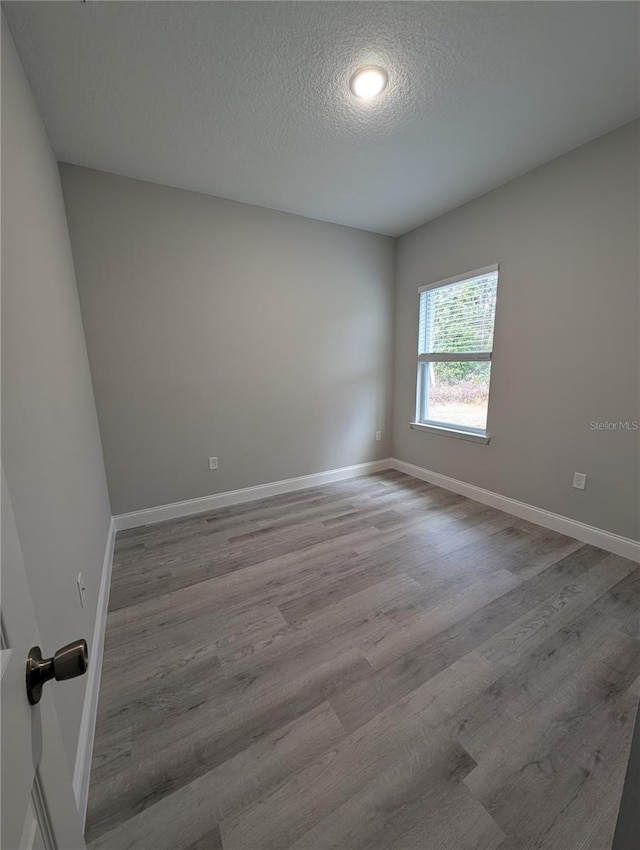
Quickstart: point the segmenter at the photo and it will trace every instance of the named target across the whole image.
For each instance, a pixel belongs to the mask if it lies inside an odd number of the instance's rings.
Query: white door
[[[64,682],[50,682],[44,686],[40,702],[32,706],[27,698],[26,679],[26,661],[30,648],[41,645],[8,490],[2,469],[1,506],[1,662],[1,816],[1,850],[85,850],[80,819],[73,794],[70,770],[64,750],[52,693],[53,688],[64,687]],[[54,647],[43,647],[43,656],[53,655]]]

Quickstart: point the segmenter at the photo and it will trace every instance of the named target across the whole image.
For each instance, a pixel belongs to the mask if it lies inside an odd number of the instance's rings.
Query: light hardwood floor
[[[522,850],[528,848],[607,850],[611,845],[640,689],[640,567],[629,561],[400,474],[389,472],[125,532],[117,537],[87,822],[90,850],[329,850]]]

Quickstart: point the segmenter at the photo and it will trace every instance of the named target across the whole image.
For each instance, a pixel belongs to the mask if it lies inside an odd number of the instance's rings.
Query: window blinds
[[[497,269],[451,283],[422,288],[420,292],[418,355],[438,354],[490,353],[492,349],[498,275]]]

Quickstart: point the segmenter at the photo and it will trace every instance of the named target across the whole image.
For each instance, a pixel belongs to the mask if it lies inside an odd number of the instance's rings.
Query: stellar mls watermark
[[[589,424],[590,430],[605,431],[620,431],[624,430],[631,431],[636,431],[640,430],[640,420],[607,420],[601,421],[591,420]]]

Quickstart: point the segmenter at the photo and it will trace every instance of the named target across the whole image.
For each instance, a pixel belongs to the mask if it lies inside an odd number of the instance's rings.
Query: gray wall
[[[638,121],[570,153],[400,238],[397,249],[394,404],[392,454],[397,458],[637,540],[639,536],[640,432],[590,430],[590,421],[640,420],[638,217],[639,127]],[[418,286],[496,262],[500,263],[493,370],[488,425],[492,443],[486,446],[411,430],[408,423],[414,416]],[[574,470],[589,474],[584,493],[571,487]]]
[[[390,392],[394,240],[366,232],[67,165],[60,166],[114,514],[386,457]],[[208,471],[208,456],[219,457],[219,470]],[[375,443],[375,430],[383,430],[385,439]]]
[[[91,643],[110,512],[101,447],[58,169],[7,27],[2,19],[2,457],[44,649],[49,654],[73,638],[84,637]],[[73,770],[86,681],[86,676],[53,689],[67,754]],[[87,580],[86,607],[80,605],[75,579],[81,570]]]

